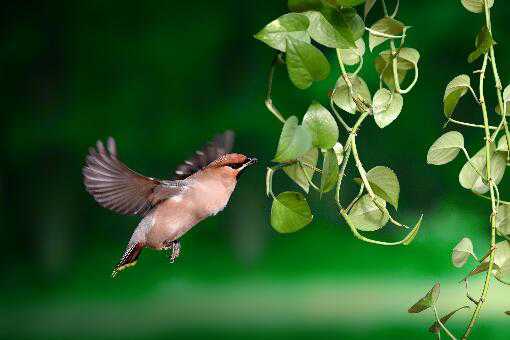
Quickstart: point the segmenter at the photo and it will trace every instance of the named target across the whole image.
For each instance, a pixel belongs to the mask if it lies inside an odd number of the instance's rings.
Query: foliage
[[[495,43],[491,26],[491,11],[494,1],[484,0],[461,0],[462,5],[470,12],[484,14],[485,21],[476,38],[474,51],[469,54],[467,62],[472,63],[481,60],[481,67],[474,72],[478,80],[478,92],[472,88],[470,76],[464,74],[457,76],[446,86],[443,102],[447,122],[483,131],[480,150],[471,157],[464,144],[464,137],[460,132],[452,131],[445,133],[432,144],[427,155],[427,162],[436,166],[452,162],[462,150],[466,161],[459,174],[459,184],[481,198],[489,200],[491,211],[488,218],[490,234],[486,254],[479,259],[475,254],[471,238],[465,237],[453,248],[451,260],[454,267],[463,268],[471,257],[476,264],[463,280],[466,291],[466,299],[474,307],[470,320],[462,337],[464,339],[470,336],[472,330],[480,315],[481,308],[487,300],[490,283],[492,277],[504,284],[510,284],[510,233],[509,222],[510,203],[502,200],[498,188],[510,159],[509,143],[510,135],[506,118],[507,107],[510,91],[510,87],[503,88],[498,72],[494,48]],[[469,123],[453,119],[452,116],[459,101],[467,92],[471,93],[481,111],[483,124]],[[408,311],[419,312],[433,305],[436,320],[429,330],[439,337],[442,329],[451,339],[457,339],[445,325],[449,318],[458,311],[470,306],[459,307],[439,319],[436,302],[437,297],[433,299],[425,297]],[[485,78],[490,63],[498,102],[494,113],[489,111],[485,98]],[[471,277],[481,273],[486,273],[480,298],[473,298],[468,291],[468,281]],[[491,125],[491,121],[496,121],[495,126]]]
[[[404,46],[408,27],[396,18],[399,3],[390,15],[384,0],[380,1],[383,15],[367,27],[365,21],[376,1],[352,0],[289,0],[289,12],[272,21],[260,30],[254,37],[275,50],[276,55],[270,70],[266,106],[283,125],[274,159],[275,165],[268,168],[266,178],[266,192],[273,200],[270,223],[277,232],[286,233],[298,231],[312,222],[313,216],[305,196],[311,188],[320,193],[321,198],[332,191],[340,217],[344,219],[355,237],[365,242],[389,246],[410,244],[421,226],[421,218],[402,240],[394,242],[385,242],[366,237],[360,233],[379,230],[389,223],[405,228],[409,228],[392,216],[391,209],[398,210],[400,186],[396,173],[386,166],[377,166],[366,172],[358,152],[357,144],[363,121],[372,117],[381,130],[399,118],[404,102],[403,95],[409,92],[417,82],[419,55],[417,50]],[[322,98],[318,98],[310,104],[300,123],[296,116],[285,117],[274,104],[272,98],[272,84],[275,71],[278,65],[285,65],[291,82],[300,90],[305,90],[316,82],[325,80],[331,72],[339,73],[336,82],[328,95],[329,109],[320,103]],[[351,157],[360,176],[354,181],[359,184],[359,193],[346,205],[341,198],[342,181]],[[372,90],[359,74],[363,67],[367,39],[370,52],[379,50],[374,65],[379,75],[378,87]],[[289,191],[278,194],[273,193],[273,176],[281,170],[305,193]],[[332,67],[327,57],[333,51],[339,67]],[[364,4],[363,18],[358,12],[360,4]],[[315,173],[320,174],[320,184],[315,184]],[[406,77],[412,72],[413,78]],[[338,122],[342,128],[340,132]]]

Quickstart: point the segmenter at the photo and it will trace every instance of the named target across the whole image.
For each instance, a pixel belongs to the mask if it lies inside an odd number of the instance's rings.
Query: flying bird
[[[147,247],[158,250],[171,250],[169,257],[171,263],[180,255],[180,238],[193,227],[206,218],[223,210],[227,204],[241,174],[246,168],[257,162],[257,158],[250,158],[240,153],[230,153],[234,142],[234,132],[228,131],[217,136],[191,158],[177,168],[174,179],[162,180],[144,176],[132,170],[119,160],[115,140],[109,136],[105,147],[101,141],[97,141],[95,149],[90,147],[83,170],[85,188],[101,206],[123,215],[137,215],[143,218],[134,231],[123,255],[113,271],[112,278],[124,269],[135,265],[142,250]]]

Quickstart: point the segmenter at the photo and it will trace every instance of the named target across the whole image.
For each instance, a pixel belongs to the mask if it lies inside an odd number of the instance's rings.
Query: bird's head
[[[222,156],[208,165],[208,168],[220,168],[234,175],[238,178],[245,169],[253,164],[257,163],[257,159],[248,157],[242,154],[234,153],[230,153]]]

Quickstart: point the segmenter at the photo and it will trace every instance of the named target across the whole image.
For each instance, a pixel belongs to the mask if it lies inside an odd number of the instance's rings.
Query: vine
[[[472,158],[464,145],[464,137],[459,131],[447,132],[437,139],[430,148],[427,155],[427,162],[436,166],[451,162],[462,151],[467,160],[459,175],[459,181],[462,187],[469,190],[474,194],[490,201],[489,229],[490,235],[486,254],[479,259],[475,254],[471,239],[464,237],[454,248],[452,254],[452,262],[455,267],[463,267],[471,257],[477,265],[462,279],[466,292],[467,306],[460,307],[440,318],[438,314],[437,303],[440,287],[439,282],[419,301],[409,309],[409,313],[417,313],[432,307],[436,320],[429,330],[440,338],[442,329],[452,340],[457,338],[445,325],[449,318],[459,310],[473,306],[473,311],[461,339],[468,338],[479,318],[482,308],[487,301],[492,276],[503,284],[510,284],[508,277],[510,273],[510,203],[501,200],[498,188],[510,159],[510,134],[506,117],[510,112],[508,104],[510,100],[510,85],[503,90],[497,67],[491,21],[491,10],[494,0],[461,0],[462,5],[470,12],[484,14],[484,23],[476,38],[475,50],[467,57],[469,64],[481,60],[481,67],[473,72],[478,80],[478,90],[472,89],[470,76],[464,74],[457,76],[447,85],[443,99],[444,113],[447,120],[445,126],[450,123],[466,128],[471,128],[483,131],[482,147]],[[457,102],[468,92],[472,95],[481,112],[482,124],[464,122],[452,118]],[[497,97],[496,114],[490,112],[485,96],[486,74],[491,69]],[[478,298],[474,298],[469,291],[468,281],[471,277],[485,272],[482,290]],[[491,125],[489,120],[498,120],[497,124]]]
[[[382,16],[369,27],[364,25],[377,0],[288,0],[288,6],[290,11],[266,25],[255,37],[277,51],[269,72],[266,107],[283,125],[274,161],[275,165],[267,168],[266,181],[267,196],[272,198],[271,226],[280,233],[296,232],[312,222],[313,216],[305,195],[314,190],[320,193],[321,197],[333,190],[339,217],[344,220],[355,237],[361,241],[384,246],[408,245],[416,236],[421,224],[422,217],[400,241],[387,242],[368,237],[363,233],[376,231],[389,223],[402,228],[409,228],[392,216],[388,204],[397,212],[400,189],[398,178],[392,170],[385,166],[376,166],[366,172],[358,148],[363,123],[372,118],[381,129],[387,126],[400,116],[403,105],[403,95],[410,92],[418,80],[418,63],[420,56],[417,50],[405,46],[409,26],[396,19],[400,2],[395,3],[395,9],[390,13],[384,0],[380,0]],[[280,65],[285,65],[291,82],[299,89],[305,90],[315,82],[326,80],[332,69],[327,57],[332,51],[338,63],[336,83],[329,94],[312,102],[300,123],[296,116],[287,117],[276,106],[273,101],[272,85],[276,70]],[[386,46],[377,56],[374,65],[379,77],[378,87],[372,98],[369,88],[360,75],[365,65],[364,60],[367,36],[369,51]],[[342,199],[342,182],[351,157],[359,175],[355,180],[359,185],[359,193],[347,204]],[[273,190],[273,175],[284,172],[303,192],[287,191],[274,195]],[[356,6],[364,4],[364,19],[357,12]],[[314,175],[320,173],[320,184],[315,184]],[[320,104],[319,99],[327,101],[330,109]],[[322,166],[317,166],[320,154],[322,159]],[[345,139],[343,144],[338,141],[343,135]],[[413,77],[407,77],[412,71]]]

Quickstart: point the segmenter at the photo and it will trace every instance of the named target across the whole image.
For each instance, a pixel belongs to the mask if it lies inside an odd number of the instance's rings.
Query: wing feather
[[[235,136],[233,132],[229,130],[214,137],[212,141],[208,143],[200,150],[196,151],[195,155],[188,159],[182,165],[178,166],[175,172],[177,179],[184,179],[201,170],[209,164],[221,156],[230,152],[233,148]]]
[[[98,141],[96,145],[97,150],[93,148],[89,148],[89,153],[86,159],[86,164],[83,169],[84,183],[87,190],[101,206],[121,214],[132,215],[144,215],[162,200],[180,193],[184,186],[184,184],[178,181],[172,182],[159,180],[144,176],[134,171],[129,168],[117,158],[117,147],[114,139],[110,137],[107,142],[107,147],[105,148],[102,142]]]

